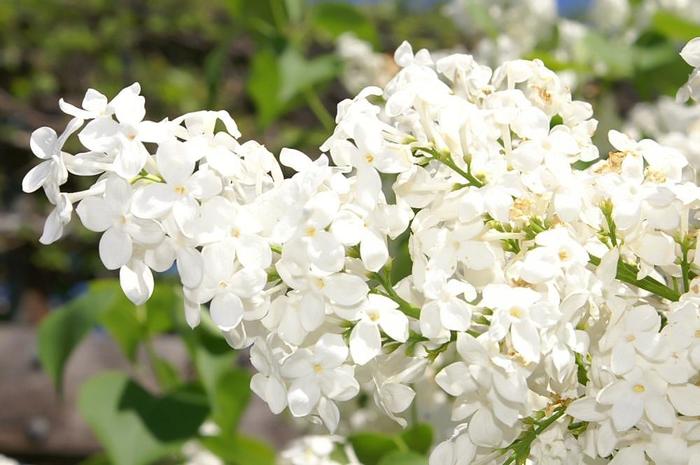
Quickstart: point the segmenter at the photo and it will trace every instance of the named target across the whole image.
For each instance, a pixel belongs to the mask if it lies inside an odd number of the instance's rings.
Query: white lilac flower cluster
[[[461,53],[434,60],[425,49],[415,54],[406,42],[394,54],[400,72],[383,88],[369,87],[339,105],[335,131],[315,158],[284,148],[278,160],[257,142],[240,143],[235,123],[226,112],[198,112],[159,122],[144,121],[144,100],[135,84],[111,100],[90,89],[80,109],[61,101],[61,108],[73,118],[62,135],[44,127],[32,134],[32,151],[44,161],[24,178],[26,192],[42,187],[55,208],[47,220],[42,242],[54,242],[70,219],[74,206],[84,226],[102,234],[99,251],[106,268],[120,270],[121,284],[130,300],[142,304],[153,291],[153,274],[176,265],[183,285],[188,323],[198,325],[202,303],[234,348],[249,347],[256,373],[250,386],[276,414],[288,408],[293,416],[319,419],[333,432],[341,421],[338,405],[365,391],[388,416],[402,424],[421,382],[431,377],[450,399],[454,434],[434,449],[430,464],[547,463],[682,464],[700,461],[700,285],[696,227],[700,188],[687,177],[687,160],[679,151],[650,140],[636,141],[614,130],[608,136],[615,150],[602,157],[591,141],[596,125],[590,104],[573,100],[566,85],[539,61],[510,60],[494,70]],[[60,191],[69,174],[97,177],[89,189],[71,193]],[[70,156],[61,149],[73,132],[88,151]],[[407,272],[397,273],[400,260],[409,264]]]

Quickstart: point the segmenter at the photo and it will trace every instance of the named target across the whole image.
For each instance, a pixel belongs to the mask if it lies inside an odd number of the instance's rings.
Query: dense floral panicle
[[[236,124],[227,112],[201,111],[158,122],[147,121],[138,83],[126,88],[111,100],[89,89],[80,108],[62,101],[61,108],[73,118],[61,135],[45,127],[32,134],[32,152],[42,161],[22,183],[28,193],[43,187],[54,208],[47,220],[42,242],[58,240],[75,213],[86,228],[102,234],[98,254],[108,269],[118,269],[125,294],[137,305],[153,293],[154,275],[176,266],[182,284],[187,322],[193,326],[208,317],[234,348],[249,348],[255,370],[250,387],[277,414],[288,408],[293,417],[312,417],[332,431],[340,427],[343,405],[363,392],[373,399],[378,412],[402,425],[415,400],[414,414],[432,419],[445,440],[434,449],[430,464],[540,463],[544,464],[595,463],[692,463],[700,459],[700,254],[696,253],[700,190],[682,144],[638,138],[613,130],[608,135],[613,151],[601,155],[591,139],[597,127],[590,104],[573,99],[565,82],[539,61],[511,60],[492,70],[464,53],[437,58],[404,42],[394,54],[398,72],[383,88],[369,87],[339,104],[335,130],[315,157],[284,148],[277,159],[254,140],[242,143]],[[313,438],[301,442],[319,463],[328,463],[335,439]],[[68,193],[60,191],[70,174],[95,178],[89,190]],[[87,150],[74,156],[63,151],[64,142],[74,133]],[[696,64],[694,42],[682,54],[689,63]],[[285,457],[291,464],[300,460],[294,445]],[[449,413],[450,419],[429,417],[437,408]]]

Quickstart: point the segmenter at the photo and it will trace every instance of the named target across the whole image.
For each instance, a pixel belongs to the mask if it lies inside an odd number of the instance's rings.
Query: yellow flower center
[[[567,261],[570,257],[570,255],[568,251],[564,249],[561,249],[558,254],[559,257],[561,261]]]
[[[512,316],[516,318],[521,318],[523,315],[523,311],[521,308],[517,307],[512,307],[509,312],[511,316]]]
[[[646,390],[644,386],[640,384],[635,384],[632,389],[636,393],[642,393]]]
[[[306,228],[305,233],[307,236],[312,237],[316,234],[317,231],[315,227],[311,226]]]
[[[324,370],[323,366],[321,364],[317,363],[316,362],[313,366],[313,369],[316,374],[321,374]]]
[[[380,317],[379,313],[375,310],[371,311],[368,314],[369,319],[374,322],[378,321]]]
[[[367,163],[372,164],[375,159],[374,155],[370,153],[367,153],[365,156]]]
[[[174,191],[179,195],[185,195],[187,191],[186,187],[185,186],[179,185],[174,188]]]

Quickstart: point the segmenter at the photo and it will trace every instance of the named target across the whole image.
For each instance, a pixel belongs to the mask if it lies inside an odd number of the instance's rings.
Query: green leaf
[[[101,285],[113,288],[116,296],[110,303],[106,302],[97,309],[100,313],[99,321],[108,331],[118,344],[127,358],[133,362],[136,357],[139,346],[144,340],[169,331],[173,328],[173,311],[182,311],[182,300],[179,294],[179,288],[171,283],[160,283],[155,289],[150,299],[143,306],[136,306],[125,297],[117,280],[104,280]]]
[[[346,32],[351,32],[357,37],[378,46],[378,37],[376,29],[373,23],[369,20],[365,14],[356,7],[347,3],[335,3],[325,2],[317,4],[313,9],[311,15],[313,27],[321,34],[329,36],[334,39]]]
[[[666,11],[659,11],[652,17],[652,27],[661,34],[672,39],[683,42],[687,42],[693,38],[700,36],[700,26],[696,23]]]
[[[389,435],[378,433],[363,432],[354,434],[348,438],[360,462],[366,465],[378,465],[382,458],[392,452],[398,450],[398,446],[395,438]]]
[[[79,462],[78,465],[111,465],[109,460],[106,454],[99,452]]]
[[[635,66],[637,70],[650,70],[664,66],[667,64],[679,59],[678,53],[675,47],[669,43],[663,43],[658,45],[648,46],[635,46],[634,50],[635,54]]]
[[[223,436],[210,436],[201,438],[199,442],[213,453],[228,463],[236,465],[273,465],[275,462],[275,452],[269,445],[256,439],[240,435],[238,435],[232,438],[228,438]]]
[[[174,314],[183,314],[183,301],[179,282],[160,282],[155,288],[151,298],[145,303],[145,318],[147,335],[151,337],[171,331],[175,327],[174,318]]]
[[[112,303],[121,291],[115,288],[107,281],[96,281],[91,283],[87,292],[79,297],[72,300],[50,314],[41,324],[38,331],[38,356],[43,368],[52,380],[56,389],[60,392],[62,391],[62,382],[65,366],[71,354],[96,323],[99,316],[99,309]]]
[[[152,369],[160,387],[166,391],[168,391],[179,386],[181,382],[180,374],[175,366],[165,359],[159,356],[153,351],[149,358],[152,365]],[[148,351],[153,349],[149,346]]]
[[[582,42],[584,47],[585,57],[584,61],[595,65],[603,65],[605,69],[595,69],[598,74],[602,74],[609,78],[614,79],[625,78],[631,76],[634,70],[634,49],[630,46],[621,42],[612,41],[608,38],[592,30],[587,32]]]
[[[258,120],[261,125],[266,125],[294,107],[302,93],[319,85],[335,77],[340,72],[340,64],[336,56],[332,54],[324,55],[308,60],[294,47],[288,46],[280,55],[276,55],[272,50],[262,50],[256,53],[251,64],[251,71],[248,81],[248,93],[255,103],[258,114]]]
[[[401,437],[406,445],[413,451],[419,454],[423,454],[424,455],[428,453],[432,445],[433,437],[433,432],[431,426],[425,423],[421,423],[415,425],[401,433]]]
[[[250,66],[250,74],[248,79],[247,90],[256,107],[259,123],[264,126],[273,121],[282,111],[283,106],[278,97],[279,91],[280,79],[277,61],[277,57],[272,50],[259,50],[254,56]]]
[[[221,375],[218,380],[211,403],[212,409],[213,419],[221,429],[223,434],[233,434],[236,430],[243,414],[250,399],[251,394],[250,385],[251,375],[247,372],[241,369],[236,369],[225,372]]]
[[[236,367],[235,363],[237,355],[219,334],[211,333],[207,328],[206,319],[203,319],[202,324],[187,337],[188,346],[198,374],[211,405],[213,419],[222,430],[222,435],[230,435],[234,433],[250,399],[250,374],[245,370]]]
[[[286,104],[303,91],[333,78],[339,72],[340,66],[337,57],[333,54],[324,55],[308,60],[294,47],[288,47],[279,58],[278,65],[282,80],[278,95],[281,102]]]
[[[133,362],[136,358],[139,345],[142,338],[142,325],[137,315],[137,309],[121,292],[118,283],[115,282],[116,289],[114,298],[109,304],[105,303],[101,304],[93,310],[100,323],[104,326],[112,337],[117,343],[126,357]]]
[[[395,451],[385,456],[379,461],[378,465],[427,465],[428,461],[426,457],[422,455],[412,452]]]
[[[202,394],[191,386],[183,386],[178,390],[161,397],[154,396],[122,373],[110,372],[93,377],[84,384],[79,392],[78,407],[80,412],[100,441],[111,461],[115,465],[144,465],[179,451],[183,443],[195,435],[209,412],[207,404]]]

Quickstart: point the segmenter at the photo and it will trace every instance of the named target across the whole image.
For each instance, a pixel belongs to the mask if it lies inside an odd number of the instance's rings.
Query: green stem
[[[565,414],[566,410],[566,406],[559,406],[551,416],[546,419],[536,423],[537,426],[527,431],[518,439],[505,449],[504,454],[511,450],[513,453],[502,465],[508,465],[513,463],[517,460],[521,460],[524,462],[529,454],[532,443],[538,436]]]
[[[600,203],[600,209],[606,221],[608,229],[608,236],[610,240],[612,247],[616,247],[618,244],[616,234],[616,225],[613,218],[613,210],[614,206],[611,200],[607,199]]]
[[[401,311],[408,316],[416,319],[420,319],[420,309],[414,306],[397,294],[392,285],[386,269],[384,275],[377,273],[373,273],[372,277],[378,281],[385,292],[378,292],[378,293],[393,300],[398,304]],[[377,292],[376,288],[373,291]]]
[[[334,118],[329,112],[323,104],[316,92],[310,89],[304,91],[305,98],[309,107],[320,122],[324,125],[325,129],[329,132],[333,131],[334,122]]]
[[[683,287],[683,292],[688,292],[690,285],[690,264],[688,258],[689,251],[690,247],[689,243],[690,241],[686,238],[685,238],[679,242],[681,250],[681,267]]]
[[[660,297],[673,301],[678,301],[680,298],[680,294],[662,283],[648,276],[640,280],[636,279],[637,273],[636,268],[630,265],[625,263],[620,260],[617,265],[617,271],[616,278],[619,280],[650,292]],[[589,254],[589,262],[595,266],[600,265],[600,258]]]
[[[450,154],[442,154],[435,149],[423,147],[419,147],[415,149],[429,154],[431,158],[447,166],[468,181],[468,185],[479,187],[483,187],[484,183],[471,174],[470,170],[466,171],[456,165]]]
[[[133,184],[141,180],[146,180],[151,181],[157,183],[162,183],[164,182],[162,178],[158,176],[150,174],[139,174],[130,180],[130,184],[134,185]]]

